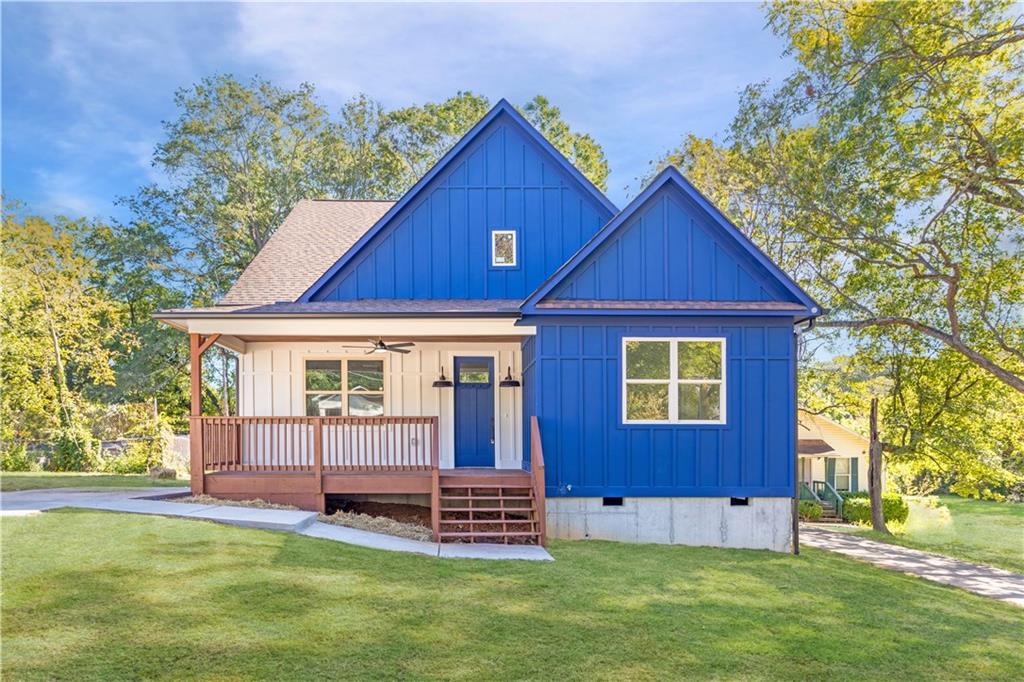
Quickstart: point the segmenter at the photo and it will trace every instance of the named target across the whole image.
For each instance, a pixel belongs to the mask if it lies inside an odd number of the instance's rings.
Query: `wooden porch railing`
[[[426,471],[437,468],[438,417],[238,417],[194,417],[191,427],[198,430],[203,472],[391,472]]]
[[[827,481],[812,481],[812,490],[816,497],[821,501],[829,501],[833,503],[835,507],[837,515],[842,519],[842,514],[844,499],[840,493]]]
[[[545,469],[543,449],[538,419],[536,416],[531,416],[531,432],[530,464],[532,484],[534,494],[539,534],[539,541],[541,545],[546,545],[546,520],[545,497]]]

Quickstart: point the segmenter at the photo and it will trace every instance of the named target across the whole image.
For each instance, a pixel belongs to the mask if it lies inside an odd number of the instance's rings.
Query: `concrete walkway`
[[[800,544],[830,551],[864,561],[880,567],[923,578],[935,582],[960,588],[987,597],[1024,607],[1024,576],[1000,569],[959,560],[946,556],[875,541],[847,533],[828,530],[820,527],[800,525]]]
[[[552,561],[553,557],[541,546],[485,544],[460,545],[425,542],[334,525],[317,521],[317,514],[313,512],[217,505],[205,505],[167,501],[166,498],[188,494],[188,488],[164,488],[107,489],[75,489],[67,488],[6,492],[0,493],[0,516],[20,516],[36,514],[53,509],[68,507],[196,519],[243,527],[292,532],[312,537],[381,550],[413,553],[444,558],[469,558],[495,560],[529,560]]]

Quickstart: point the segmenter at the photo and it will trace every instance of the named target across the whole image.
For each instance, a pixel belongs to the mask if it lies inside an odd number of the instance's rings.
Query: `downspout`
[[[812,330],[815,325],[815,317],[794,321],[794,331],[792,344],[793,368],[793,429],[794,492],[792,506],[792,551],[793,555],[799,555],[799,506],[800,488],[799,455],[798,397],[798,374],[797,369],[799,336]],[[803,322],[807,322],[807,326],[801,330],[796,326]]]

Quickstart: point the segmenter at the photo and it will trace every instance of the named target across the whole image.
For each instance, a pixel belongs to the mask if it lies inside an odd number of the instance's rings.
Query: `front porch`
[[[499,469],[483,467],[444,469],[440,468],[439,417],[206,417],[191,417],[191,492],[229,499],[263,499],[324,513],[328,495],[429,495],[432,531],[435,541],[533,541],[543,545],[545,535],[544,463],[537,418],[531,420],[531,458],[525,469]]]
[[[515,316],[457,317],[458,311],[431,316],[283,317],[252,311],[186,313],[169,321],[189,332],[192,365],[191,482],[193,493],[233,499],[258,498],[324,512],[330,496],[350,496],[353,500],[400,495],[430,509],[432,533],[437,540],[484,541],[544,541],[544,472],[539,430],[524,414],[521,378],[523,341],[535,330],[515,325]],[[215,342],[238,353],[238,416],[201,416],[201,357]]]

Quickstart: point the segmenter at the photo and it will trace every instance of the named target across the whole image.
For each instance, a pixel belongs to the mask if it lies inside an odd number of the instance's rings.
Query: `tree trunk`
[[[870,415],[869,468],[869,491],[871,507],[871,518],[873,530],[886,534],[890,534],[886,526],[884,518],[882,495],[882,456],[884,446],[879,437],[878,426],[878,398],[873,398],[871,402]]]
[[[55,314],[50,305],[46,293],[46,289],[38,274],[36,278],[40,288],[41,298],[44,308],[48,330],[50,335],[55,364],[54,369],[54,381],[58,396],[58,403],[60,410],[60,422],[62,426],[70,427],[72,419],[71,413],[67,400],[67,381],[58,331],[56,330]]]

